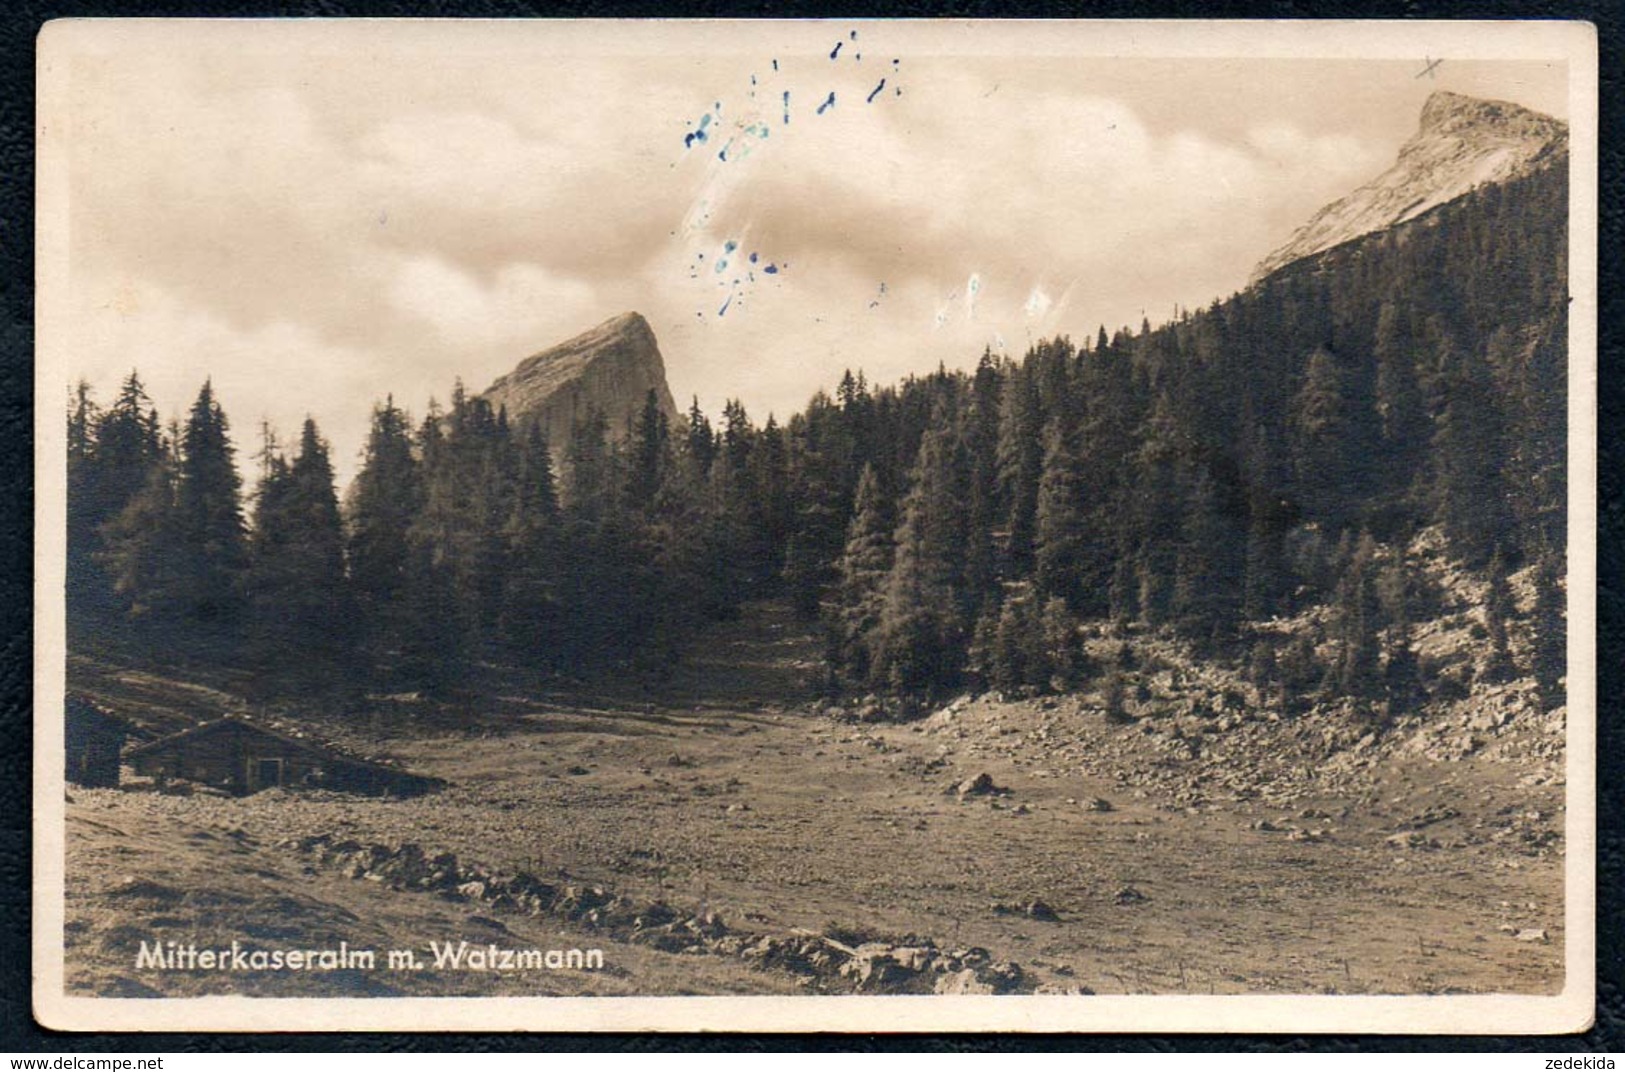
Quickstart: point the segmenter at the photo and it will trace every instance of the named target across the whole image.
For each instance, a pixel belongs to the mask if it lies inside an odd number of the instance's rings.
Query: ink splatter
[[[831,90],[824,102],[817,107],[817,114],[821,115],[828,109],[834,107],[836,100],[835,91]]]
[[[695,142],[705,143],[709,137],[707,130],[712,120],[712,115],[708,113],[702,116],[696,129],[686,134],[684,138],[685,148],[691,148]]]
[[[871,91],[866,99],[866,103],[872,103],[875,97],[882,92],[886,84],[886,79],[882,78],[877,86]]]
[[[837,42],[829,55],[829,59],[832,61],[836,60],[844,42]]]
[[[782,95],[783,107],[783,123],[788,126],[791,122],[790,113],[790,90],[785,90]]]

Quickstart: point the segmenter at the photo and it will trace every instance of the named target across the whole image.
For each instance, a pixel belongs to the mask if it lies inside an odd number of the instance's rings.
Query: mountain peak
[[[562,464],[573,427],[596,410],[609,420],[611,431],[618,434],[642,407],[650,390],[654,391],[660,408],[674,424],[678,415],[665,375],[663,359],[651,326],[641,314],[631,310],[608,319],[570,339],[524,358],[512,371],[496,379],[482,395],[495,408],[506,406],[511,421],[537,421],[547,434],[556,462]]]
[[[1290,263],[1413,219],[1482,185],[1504,182],[1531,172],[1567,150],[1567,126],[1560,121],[1510,102],[1482,99],[1442,90],[1434,92],[1424,104],[1416,133],[1400,149],[1396,162],[1383,174],[1320,210],[1283,245],[1258,264],[1250,282],[1257,282]]]

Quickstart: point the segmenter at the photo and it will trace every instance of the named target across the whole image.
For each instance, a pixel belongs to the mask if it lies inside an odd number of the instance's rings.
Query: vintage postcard
[[[63,20],[39,38],[35,1015],[57,1029],[1563,1032],[1585,1028],[1594,1008],[1594,570],[1597,81],[1595,29],[1584,23]]]

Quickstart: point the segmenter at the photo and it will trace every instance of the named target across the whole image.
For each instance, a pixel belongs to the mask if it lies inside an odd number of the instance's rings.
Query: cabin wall
[[[197,736],[177,743],[175,747],[135,757],[131,763],[137,773],[148,776],[184,779],[210,785],[243,795],[279,785],[300,785],[323,769],[323,759],[274,739],[235,727],[216,733]]]

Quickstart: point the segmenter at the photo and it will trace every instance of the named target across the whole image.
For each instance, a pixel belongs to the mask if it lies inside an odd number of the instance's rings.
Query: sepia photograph
[[[1358,1031],[1544,1033],[1584,1030],[1594,1013],[1596,30],[1579,22],[85,20],[49,23],[38,41],[34,1009],[62,1030]]]

